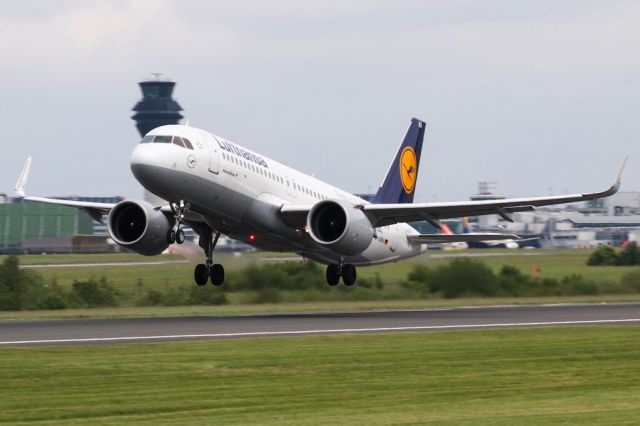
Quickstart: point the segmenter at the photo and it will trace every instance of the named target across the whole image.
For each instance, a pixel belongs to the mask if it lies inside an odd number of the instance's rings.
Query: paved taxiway
[[[523,327],[539,326],[640,324],[640,304],[592,304],[566,305],[507,306],[361,312],[290,314],[243,316],[202,316],[194,317],[63,320],[9,321],[0,322],[0,346],[51,344],[110,343],[274,336],[286,336],[344,333],[418,331]]]

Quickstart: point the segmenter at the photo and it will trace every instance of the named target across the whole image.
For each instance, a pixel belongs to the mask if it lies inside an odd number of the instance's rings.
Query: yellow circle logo
[[[411,193],[414,189],[417,177],[417,161],[415,152],[412,147],[405,147],[402,152],[400,158],[400,176],[403,187],[406,193]]]

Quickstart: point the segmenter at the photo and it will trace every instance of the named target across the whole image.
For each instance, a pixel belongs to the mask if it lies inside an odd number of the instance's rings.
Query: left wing
[[[445,219],[494,214],[501,216],[505,220],[512,222],[512,212],[532,211],[535,207],[550,205],[578,202],[607,197],[616,193],[619,189],[628,158],[626,157],[615,182],[611,187],[604,191],[598,192],[568,195],[543,197],[504,199],[500,200],[472,201],[448,203],[387,204],[367,204],[360,207],[374,227],[378,227],[400,222],[421,221],[426,221],[439,228],[441,219]]]
[[[470,233],[468,234],[432,234],[410,235],[407,236],[407,240],[412,244],[450,243],[463,242],[474,242],[500,240],[519,240],[518,235],[494,233]]]

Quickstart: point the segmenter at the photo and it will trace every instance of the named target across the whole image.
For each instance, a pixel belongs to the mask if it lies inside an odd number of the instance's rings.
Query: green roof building
[[[21,252],[22,240],[77,235],[93,235],[93,222],[89,215],[83,210],[70,207],[28,202],[0,204],[0,252]]]

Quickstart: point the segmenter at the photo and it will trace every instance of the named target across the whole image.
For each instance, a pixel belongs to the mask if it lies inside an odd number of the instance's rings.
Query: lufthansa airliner
[[[167,201],[158,207],[141,200],[126,199],[116,204],[85,202],[26,196],[25,189],[31,163],[28,158],[16,185],[16,195],[27,200],[77,207],[86,210],[95,220],[106,221],[110,237],[119,245],[145,255],[159,255],[171,244],[181,244],[185,241],[184,225],[189,225],[198,235],[206,260],[194,268],[195,283],[221,285],[224,281],[224,268],[212,259],[219,236],[223,234],[264,250],[293,252],[326,265],[326,280],[332,287],[341,281],[348,286],[356,283],[356,267],[399,261],[426,252],[427,244],[518,239],[515,235],[495,234],[420,234],[406,222],[425,221],[440,229],[442,219],[495,214],[510,222],[513,213],[533,210],[537,206],[577,202],[610,196],[618,190],[627,158],[614,184],[606,191],[569,195],[465,202],[413,203],[425,130],[425,122],[413,118],[382,183],[374,197],[368,201],[216,135],[193,127],[176,125],[158,127],[144,136],[131,155],[131,170],[136,179],[150,192]]]

